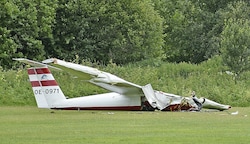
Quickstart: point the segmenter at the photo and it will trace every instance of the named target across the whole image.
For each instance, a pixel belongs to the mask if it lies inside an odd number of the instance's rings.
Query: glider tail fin
[[[29,68],[28,70],[29,80],[30,80],[37,104],[38,108],[54,108],[58,102],[65,100],[66,98],[60,88],[58,84],[48,68],[48,67],[44,66],[46,67],[41,67]]]

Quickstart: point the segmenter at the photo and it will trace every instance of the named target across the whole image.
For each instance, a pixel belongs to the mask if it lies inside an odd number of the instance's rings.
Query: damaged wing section
[[[188,111],[198,111],[202,110],[202,108],[208,109],[212,109],[221,110],[219,111],[227,110],[231,108],[231,106],[227,105],[220,104],[211,100],[204,98],[197,98],[194,92],[193,92],[191,97],[183,97],[181,96],[168,93],[166,93],[154,90],[150,84],[147,85],[142,87],[143,92],[148,102],[153,108],[163,111],[179,111],[183,110]]]
[[[143,92],[149,103],[153,108],[158,109],[162,111],[171,111],[190,110],[195,110],[197,111],[201,109],[201,107],[202,107],[197,98],[193,99],[192,98],[184,97],[172,94],[162,92],[153,90],[152,86],[149,84],[147,85],[142,87]]]
[[[155,92],[152,87],[151,84],[149,84],[147,85],[142,87],[143,92],[149,103],[153,108],[158,108],[156,109],[162,110],[168,106],[170,102],[170,99],[163,94],[161,93]]]

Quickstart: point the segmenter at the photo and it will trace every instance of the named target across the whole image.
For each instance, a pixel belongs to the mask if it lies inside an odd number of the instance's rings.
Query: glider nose
[[[221,107],[220,111],[227,110],[231,109],[231,106],[229,105],[225,105]]]

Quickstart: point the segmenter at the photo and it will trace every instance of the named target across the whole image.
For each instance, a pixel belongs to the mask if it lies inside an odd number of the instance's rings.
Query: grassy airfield
[[[47,144],[90,143],[127,143],[134,143],[138,144],[151,143],[186,143],[198,144],[211,143],[229,144],[237,143],[246,144],[250,143],[250,108],[233,108],[229,111],[217,112],[162,112],[158,111],[154,112],[112,111],[53,111],[45,109],[39,109],[35,107],[27,107],[0,107],[0,140],[1,144],[13,143],[18,144],[40,144]],[[230,113],[238,111],[238,115],[233,115]]]

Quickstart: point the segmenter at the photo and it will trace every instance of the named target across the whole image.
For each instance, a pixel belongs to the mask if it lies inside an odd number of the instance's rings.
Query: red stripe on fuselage
[[[49,69],[47,68],[37,68],[33,69],[35,68],[30,68],[29,70],[28,68],[28,73],[29,75],[38,74],[50,74],[51,73]]]
[[[39,81],[31,81],[32,88],[33,87],[39,87],[40,85]]]
[[[48,80],[44,81],[31,81],[32,88],[33,87],[47,86],[58,86],[57,82],[54,80]]]
[[[141,110],[141,106],[117,106],[117,107],[115,106],[113,107],[72,107],[56,108],[50,108],[53,109],[68,110],[117,110],[132,111],[137,111]]]

